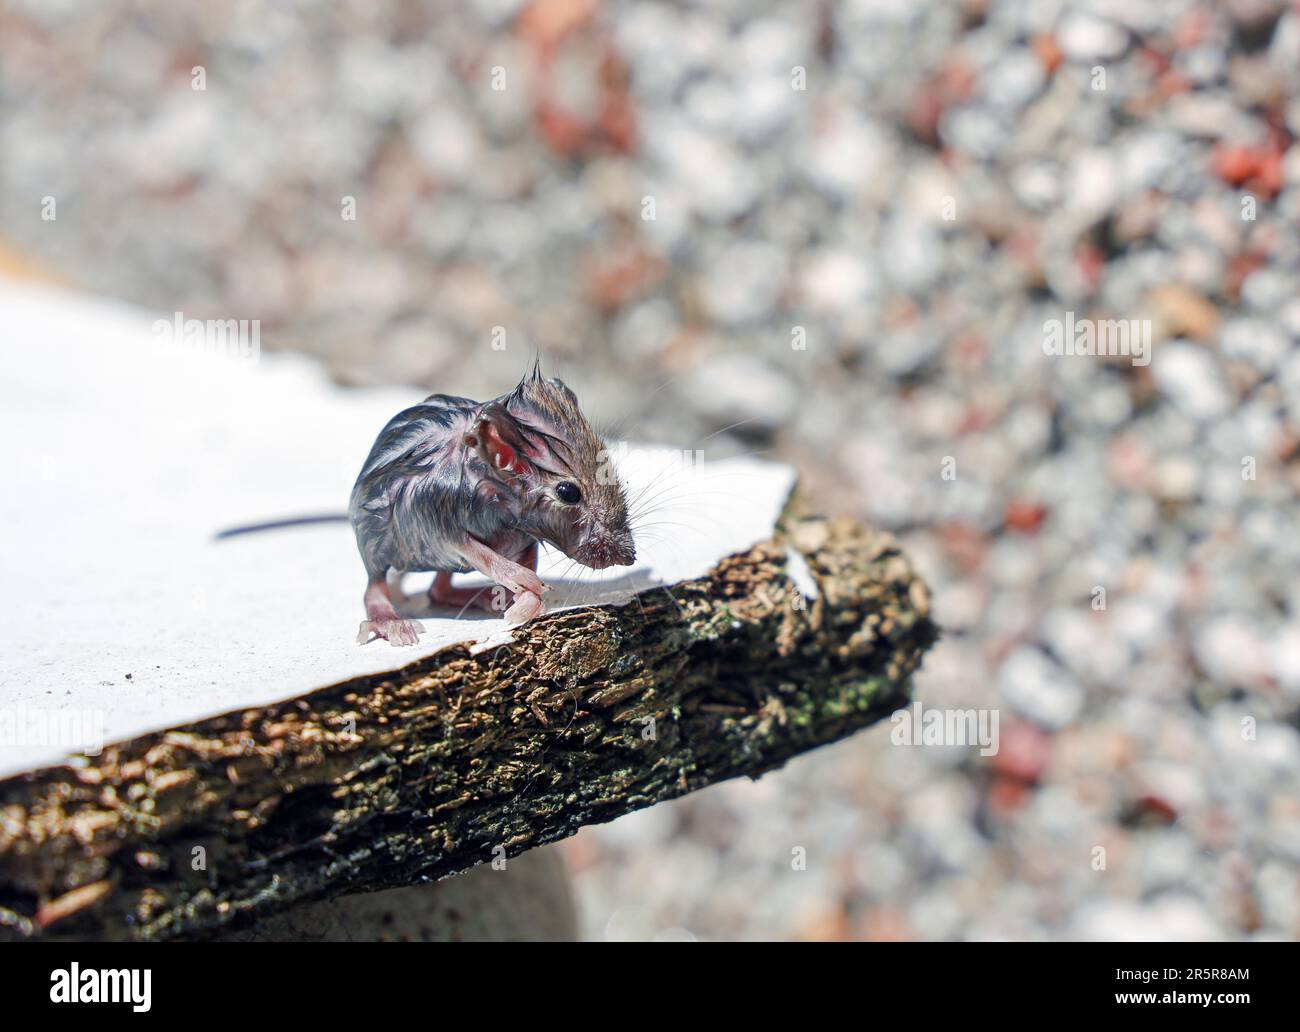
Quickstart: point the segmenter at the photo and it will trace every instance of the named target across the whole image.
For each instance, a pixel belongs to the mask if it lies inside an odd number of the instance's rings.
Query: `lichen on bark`
[[[796,495],[769,540],[719,562],[705,577],[643,592],[626,605],[563,610],[527,624],[501,649],[452,646],[393,673],[336,684],[280,704],[231,713],[113,745],[80,767],[55,767],[0,781],[0,937],[64,935],[150,939],[205,936],[307,900],[439,878],[573,834],[582,828],[740,774],[754,777],[809,749],[846,736],[907,702],[909,678],[936,635],[925,587],[889,535],[810,514]],[[816,598],[805,598],[789,566],[792,552],[802,557],[816,585]]]

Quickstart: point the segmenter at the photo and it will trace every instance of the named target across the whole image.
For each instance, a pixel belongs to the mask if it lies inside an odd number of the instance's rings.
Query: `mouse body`
[[[487,402],[437,393],[398,414],[379,433],[352,491],[349,514],[368,580],[364,598],[366,615],[357,635],[360,644],[380,637],[397,646],[418,642],[419,625],[398,615],[394,590],[404,573],[435,572],[430,598],[434,604],[504,609],[507,623],[520,623],[543,612],[542,595],[547,589],[536,573],[538,542],[546,542],[593,570],[636,561],[624,490],[610,463],[608,449],[581,412],[575,394],[557,378],[544,378],[537,363],[511,392]],[[451,575],[475,569],[506,590],[455,588]]]

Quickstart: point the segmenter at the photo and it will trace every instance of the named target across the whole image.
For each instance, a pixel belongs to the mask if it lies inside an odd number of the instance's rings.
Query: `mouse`
[[[609,449],[582,412],[576,394],[558,378],[543,376],[539,359],[510,392],[486,402],[437,393],[395,415],[378,434],[353,487],[347,517],[331,514],[232,528],[217,535],[224,538],[252,531],[347,519],[351,523],[367,578],[357,644],[383,639],[398,647],[418,644],[420,624],[399,615],[401,577],[407,573],[434,572],[429,598],[436,605],[504,610],[506,624],[519,625],[544,613],[547,587],[537,574],[538,547],[543,541],[584,566],[595,569],[635,563],[636,551],[624,486],[611,465]],[[453,574],[479,571],[503,590],[454,586]]]

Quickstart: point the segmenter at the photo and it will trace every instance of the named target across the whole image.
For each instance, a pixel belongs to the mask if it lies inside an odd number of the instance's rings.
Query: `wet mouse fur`
[[[395,416],[379,433],[354,487],[348,512],[369,580],[366,596],[367,620],[362,624],[359,640],[382,637],[397,645],[415,643],[419,628],[397,617],[390,592],[389,575],[436,570],[431,599],[445,605],[499,603],[500,594],[451,588],[450,574],[476,569],[514,593],[514,603],[505,611],[508,622],[519,622],[541,613],[544,586],[535,574],[537,542],[546,542],[582,564],[595,569],[634,563],[635,551],[624,491],[611,466],[606,446],[582,413],[575,395],[560,379],[543,377],[538,362],[512,391],[488,402],[437,394]]]

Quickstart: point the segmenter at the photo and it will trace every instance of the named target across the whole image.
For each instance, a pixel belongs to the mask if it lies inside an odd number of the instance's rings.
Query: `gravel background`
[[[566,845],[592,938],[1296,938],[1300,926],[1300,382],[1300,4],[1271,0],[1114,0],[636,3],[587,0],[164,4],[10,0],[0,15],[0,267],[43,268],[70,282],[191,317],[261,319],[263,346],[307,349],[347,384],[410,382],[481,397],[501,392],[539,347],[601,421],[706,453],[768,452],[798,465],[821,503],[895,530],[930,579],[945,634],[916,683],[926,706],[992,709],[1000,716],[1000,750],[892,745],[886,724],[755,783],[726,784],[583,833]],[[1077,318],[1150,320],[1155,358],[1144,367],[1125,358],[1044,354],[1044,322]]]

